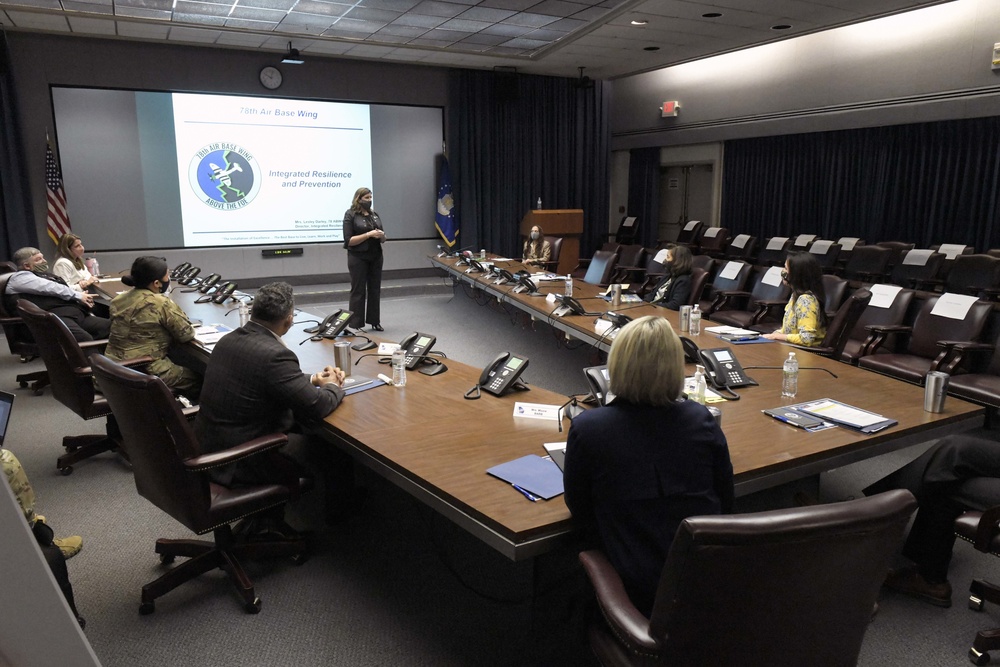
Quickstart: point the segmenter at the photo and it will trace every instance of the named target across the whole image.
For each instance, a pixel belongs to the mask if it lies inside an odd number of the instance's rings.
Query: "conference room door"
[[[713,223],[714,168],[712,164],[661,166],[660,176],[659,239],[663,241],[674,241],[685,224],[688,220],[700,220],[707,224]]]

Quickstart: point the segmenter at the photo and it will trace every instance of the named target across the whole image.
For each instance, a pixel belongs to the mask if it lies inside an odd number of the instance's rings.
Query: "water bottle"
[[[781,392],[783,397],[795,398],[797,392],[797,388],[799,365],[794,352],[790,352],[788,359],[784,360],[783,369],[782,390]]]
[[[397,348],[392,355],[392,360],[393,378],[392,376],[393,385],[397,387],[402,387],[406,385],[406,349],[402,348]]]
[[[541,210],[542,208],[542,202],[541,197],[538,197],[537,201],[536,210]]]
[[[700,335],[701,319],[702,314],[697,304],[695,304],[691,311],[689,321],[689,331],[690,335],[695,336]]]
[[[98,260],[96,254],[92,259],[92,267],[91,274],[95,277],[99,277],[100,273]]]
[[[246,325],[249,321],[250,317],[249,309],[247,303],[241,300],[238,308],[240,325],[241,327]]]
[[[700,404],[705,404],[705,398],[707,387],[705,376],[705,370],[704,366],[696,365],[696,371],[694,377],[694,381],[695,391],[692,400]]]
[[[565,296],[571,297],[573,294],[573,283],[571,274],[567,274],[565,280],[565,288],[564,292]]]

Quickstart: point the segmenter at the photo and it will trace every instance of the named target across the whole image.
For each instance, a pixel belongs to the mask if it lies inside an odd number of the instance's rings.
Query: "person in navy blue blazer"
[[[682,399],[684,364],[681,342],[666,318],[647,316],[628,323],[613,342],[608,361],[610,389],[616,398],[605,407],[589,410],[574,418],[568,436],[564,472],[565,500],[586,546],[600,546],[622,578],[629,597],[639,610],[649,615],[666,557],[680,521],[690,516],[730,513],[734,497],[733,473],[726,438],[706,406]]]

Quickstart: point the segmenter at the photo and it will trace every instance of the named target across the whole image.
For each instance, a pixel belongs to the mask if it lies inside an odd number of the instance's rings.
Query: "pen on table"
[[[512,487],[523,495],[529,500],[535,502],[540,499],[525,489],[517,485],[512,483]]]

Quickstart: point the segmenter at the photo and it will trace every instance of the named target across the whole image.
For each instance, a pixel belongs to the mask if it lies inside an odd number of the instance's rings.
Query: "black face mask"
[[[161,294],[166,293],[169,288],[170,284],[169,278],[166,282],[161,282],[160,291]]]
[[[372,202],[365,201],[361,201],[360,204],[362,208],[366,210],[370,210],[372,203]]]

